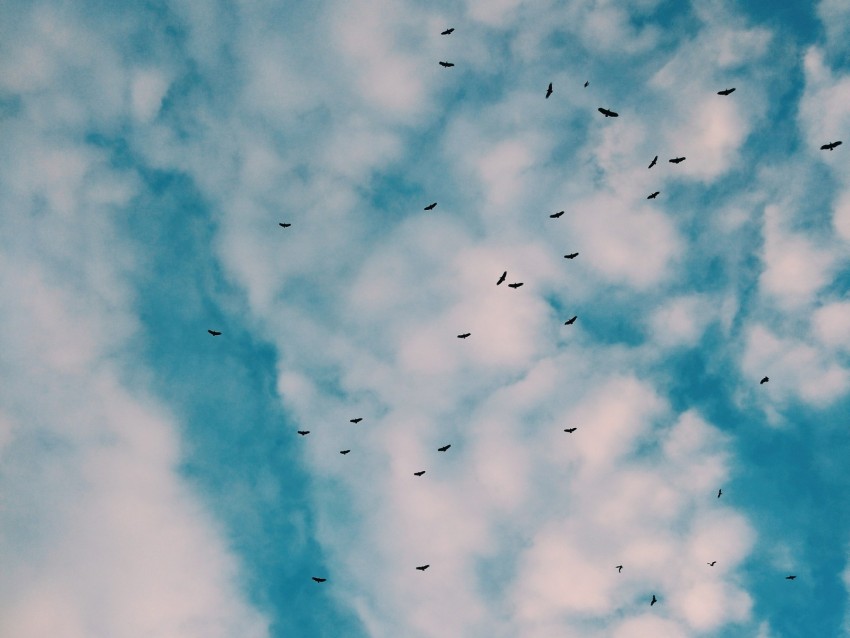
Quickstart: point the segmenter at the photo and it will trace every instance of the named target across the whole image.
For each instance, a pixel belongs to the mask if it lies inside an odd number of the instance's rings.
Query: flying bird
[[[497,282],[497,286],[501,284],[506,280],[507,272],[508,271],[504,271]]]
[[[651,606],[653,606],[657,601],[657,599],[655,595],[653,593],[652,599],[650,605]]]
[[[707,563],[708,566],[712,566],[713,567],[716,563],[718,561],[714,561]]]
[[[327,579],[325,578],[316,577],[312,577],[312,581],[313,580],[318,583],[326,582]]]
[[[564,256],[564,258],[568,259],[572,259],[576,258],[579,254],[580,253],[576,252]]]
[[[521,282],[516,282],[518,283],[514,283],[508,284],[508,286],[514,289],[521,287],[524,284]]]
[[[546,97],[547,100],[551,95],[553,92],[553,86],[551,82],[549,82],[545,97]]]
[[[648,167],[648,169],[650,169],[656,165],[658,158],[657,154],[653,159]]]
[[[785,577],[787,578],[785,579],[790,580],[794,580],[796,577],[796,575],[790,575]]]
[[[566,321],[564,325],[570,325],[574,324],[577,318],[577,316],[573,316],[573,317]]]
[[[291,227],[292,224],[290,223],[286,223],[280,222],[279,224],[282,228],[286,228]]]
[[[298,434],[302,436],[305,436],[309,434],[311,432],[309,431],[297,431]]]
[[[426,565],[418,566],[416,568],[417,570],[425,572],[424,571],[431,565],[427,564]]]
[[[464,333],[456,336],[460,339],[465,339],[469,337],[472,334],[470,333]]]
[[[685,160],[687,158],[683,157],[679,157],[670,159],[669,160],[670,163],[678,164]]]
[[[838,146],[842,144],[842,141],[838,140],[839,141],[832,142],[824,145],[819,148],[822,150],[827,150],[831,151],[833,150]]]
[[[435,202],[425,207],[424,210],[427,211],[433,210],[436,207],[437,203],[438,202]]]
[[[729,95],[736,90],[734,87],[730,88],[717,92],[718,95],[727,96]]]
[[[208,330],[208,333],[213,336],[220,336],[222,333],[219,331],[212,330]]]
[[[441,35],[449,35],[456,29],[452,28],[449,28],[442,32],[441,31]]]
[[[441,61],[439,63],[441,67],[448,68],[455,66],[454,63],[452,63],[445,61]]]
[[[448,444],[439,448],[438,447],[438,451],[443,452],[447,451],[451,446],[451,444]]]
[[[350,423],[356,424],[362,421],[363,419],[360,417],[356,418],[350,419]]]
[[[413,473],[415,474],[413,475],[418,477],[423,475],[427,472],[423,470],[424,471],[420,471]]]
[[[647,197],[648,200],[655,199],[660,193],[660,191],[655,191],[657,192],[654,192]]]
[[[603,108],[601,107],[597,109],[601,113],[606,117],[618,117],[618,113],[614,112],[609,109]]]
[[[564,213],[565,211],[564,212],[563,210],[556,213],[550,215],[549,217],[554,219],[557,218],[561,217]]]
[[[721,498],[720,497],[722,494],[722,489],[719,489],[718,491],[717,498]]]
[[[586,81],[583,86],[586,88],[589,84],[589,81]]]
[[[769,381],[769,377],[766,376],[760,380],[760,384],[763,384],[768,382]]]
[[[568,428],[564,430],[564,432],[571,433],[575,432],[577,428],[578,427],[571,427],[573,428]]]
[[[617,566],[614,567],[618,570],[618,573],[621,573],[623,568],[623,565],[619,565]]]
[[[342,455],[347,455],[351,451],[350,449],[347,449],[345,450],[340,451],[341,456]]]

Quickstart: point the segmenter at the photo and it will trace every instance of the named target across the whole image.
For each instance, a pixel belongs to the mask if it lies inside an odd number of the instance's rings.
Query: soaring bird
[[[574,324],[577,318],[577,316],[573,316],[573,317],[566,321],[564,325],[570,325]]]
[[[559,218],[563,215],[565,211],[564,212],[563,210],[556,213],[550,215],[549,217],[555,219],[555,218]]]
[[[553,86],[551,82],[549,82],[545,97],[547,99],[550,97],[553,92]]]
[[[509,287],[515,289],[520,287],[524,284],[521,282],[518,282],[514,283],[508,284]]]
[[[708,566],[712,566],[713,567],[716,563],[718,561],[714,561],[707,563]]]
[[[465,339],[469,337],[472,334],[470,333],[465,333],[457,335],[457,338],[461,339]]]
[[[603,108],[601,107],[597,109],[601,113],[606,117],[618,117],[618,113],[614,112],[609,109]]]
[[[309,434],[311,432],[309,431],[297,431],[298,434],[302,436],[305,436]]]
[[[655,191],[657,192],[654,192],[647,197],[649,200],[657,198],[657,197],[660,193],[660,191]]]
[[[575,258],[580,254],[577,252],[569,254],[568,254],[563,257],[567,259],[573,259]]]
[[[671,163],[678,164],[680,163],[686,159],[685,157],[676,157],[678,158],[674,158],[667,160]]]
[[[838,146],[842,144],[842,141],[838,141],[832,142],[824,145],[819,148],[822,150],[827,150],[831,151],[833,150]]]
[[[621,573],[623,568],[623,565],[619,565],[617,566],[614,567],[618,570],[618,573]]]
[[[316,577],[312,577],[312,581],[313,580],[318,583],[326,582],[327,579],[325,578]]]
[[[653,159],[648,167],[648,169],[650,169],[656,165],[658,158],[657,154]]]
[[[584,85],[583,85],[585,89],[589,84],[589,81],[585,81]]]
[[[505,270],[498,280],[496,285],[500,285],[502,283],[506,280],[507,272]]]
[[[564,432],[571,433],[575,432],[577,428],[578,427],[574,427],[565,429],[564,428]]]
[[[219,331],[212,330],[208,330],[208,333],[213,336],[220,336],[222,333]]]
[[[441,67],[448,68],[455,66],[454,63],[452,63],[445,61],[441,61],[439,63]]]
[[[785,579],[790,580],[794,580],[796,577],[796,575],[790,575],[785,577],[787,578]]]
[[[414,476],[420,477],[426,473],[426,471],[422,470],[424,471],[419,471],[414,473]]]
[[[730,88],[720,91],[717,92],[718,95],[727,96],[729,95],[736,90],[734,87]]]
[[[350,449],[347,449],[345,450],[340,451],[341,456],[342,455],[347,455],[351,451]]]
[[[427,564],[426,565],[418,566],[416,568],[417,570],[425,572],[424,571],[431,565]]]
[[[427,211],[433,210],[436,207],[437,203],[438,202],[435,202],[425,207],[424,210]]]
[[[363,419],[360,417],[356,418],[350,419],[350,423],[356,424],[362,421]]]
[[[286,223],[280,222],[279,224],[282,228],[286,228],[291,227],[292,224],[290,223]]]
[[[447,451],[451,446],[451,444],[448,444],[439,448],[438,447],[438,451],[443,452]]]
[[[657,599],[655,595],[653,593],[652,599],[650,605],[651,606],[653,606],[657,601]]]
[[[769,377],[766,376],[760,380],[760,384],[763,384],[768,382],[769,381]]]
[[[449,28],[442,32],[441,31],[441,35],[449,35],[456,29],[452,28]]]
[[[719,489],[717,494],[717,498],[721,498],[720,497],[722,494],[722,489]]]

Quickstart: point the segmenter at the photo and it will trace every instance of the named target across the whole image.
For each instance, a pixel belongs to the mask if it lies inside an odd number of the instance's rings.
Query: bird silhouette
[[[212,330],[208,330],[208,333],[213,336],[220,336],[222,333],[219,331]]]
[[[647,197],[648,200],[655,199],[660,193],[660,191],[655,191],[657,192],[654,192]]]
[[[524,284],[521,282],[518,282],[514,283],[508,284],[509,287],[515,289],[520,287]]]
[[[760,384],[763,384],[768,382],[769,381],[769,377],[766,376],[760,380]]]
[[[567,259],[573,259],[575,258],[580,254],[577,252],[569,254],[568,254],[563,257]]]
[[[553,86],[551,82],[549,82],[545,97],[547,99],[552,95],[553,91]]]
[[[456,336],[460,339],[465,339],[472,335],[470,334],[472,333],[464,333]]]
[[[573,316],[573,317],[566,321],[564,325],[570,325],[574,324],[577,318],[577,316]]]
[[[650,169],[656,165],[658,158],[657,154],[653,159],[648,167],[648,169]]]
[[[454,63],[452,63],[445,61],[441,61],[439,63],[441,67],[448,68],[455,66]]]
[[[305,436],[309,434],[311,432],[309,431],[297,431],[298,434],[302,436]]]
[[[827,150],[831,151],[833,150],[838,146],[842,144],[842,141],[838,141],[832,142],[821,146],[820,149],[823,150]]]
[[[351,451],[350,449],[347,449],[345,450],[340,451],[341,456],[342,455],[347,455]]]
[[[707,563],[708,566],[712,566],[713,567],[716,563],[718,561],[714,561]]]
[[[424,471],[420,471],[413,473],[415,474],[413,475],[418,477],[423,475],[427,472],[423,470]]]
[[[574,427],[565,429],[564,428],[564,432],[571,433],[575,432],[577,428],[578,427]]]
[[[608,117],[618,117],[618,113],[615,112],[609,109],[603,108],[601,107],[597,109],[601,113],[607,118]]]
[[[312,577],[312,581],[313,580],[318,583],[326,582],[327,579],[325,578],[316,577]]]
[[[424,210],[427,211],[433,210],[436,207],[437,203],[438,202],[435,202],[425,207]]]
[[[618,570],[618,573],[621,573],[623,568],[623,565],[619,565],[617,566],[614,567]]]
[[[788,575],[790,576],[786,576],[787,581],[788,580],[792,580],[796,579],[796,575]]]
[[[679,158],[674,158],[667,160],[671,163],[678,164],[685,160],[687,158],[683,157],[677,157]]]
[[[657,601],[657,599],[655,595],[653,593],[652,598],[650,605],[651,606],[653,606]]]
[[[449,28],[442,32],[441,31],[441,35],[449,35],[456,29],[452,28]]]
[[[584,86],[583,84],[584,88],[588,87],[589,83],[589,81],[585,81]]]
[[[279,224],[282,228],[286,228],[291,227],[292,224],[290,223],[286,223],[280,222]]]
[[[448,444],[439,448],[438,447],[438,451],[443,452],[447,451],[451,446],[451,444]]]
[[[507,272],[505,270],[498,280],[496,286],[497,284],[497,286],[501,284],[506,280]]]
[[[718,95],[727,96],[729,95],[736,90],[734,87],[732,88],[725,89],[717,92]]]
[[[417,570],[425,572],[424,571],[431,565],[427,564],[426,565],[418,566],[416,568]]]
[[[720,497],[722,494],[722,489],[719,489],[717,494],[717,498],[721,498]]]
[[[350,419],[350,423],[356,424],[362,421],[363,419],[360,417],[356,418]]]
[[[559,218],[563,215],[565,211],[564,212],[563,210],[556,213],[550,215],[549,217],[555,219],[555,218]]]

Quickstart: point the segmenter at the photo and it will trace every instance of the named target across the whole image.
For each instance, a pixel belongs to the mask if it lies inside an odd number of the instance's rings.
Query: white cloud
[[[846,351],[850,351],[850,333],[847,328],[850,324],[850,302],[834,302],[818,308],[814,313],[812,320],[813,332],[823,345],[828,347]]]
[[[155,69],[145,69],[135,72],[131,85],[131,106],[133,114],[140,121],[147,122],[156,116],[161,107],[162,101],[170,84],[164,74]]]

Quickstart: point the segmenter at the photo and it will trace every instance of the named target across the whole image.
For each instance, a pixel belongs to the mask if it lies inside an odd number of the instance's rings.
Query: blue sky
[[[298,6],[279,2],[5,3],[0,10],[0,495],[0,634],[25,638],[54,636],[355,637],[803,637],[850,635],[848,416],[850,412],[850,186],[845,145],[826,153],[819,145],[850,137],[850,9],[838,0],[807,3],[728,2],[473,0],[441,3],[330,0]],[[494,285],[504,270],[519,289]],[[598,106],[619,111],[617,119],[602,118]]]

